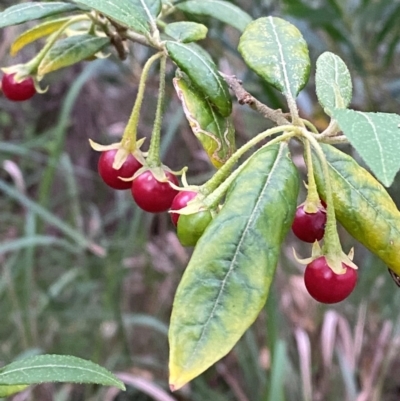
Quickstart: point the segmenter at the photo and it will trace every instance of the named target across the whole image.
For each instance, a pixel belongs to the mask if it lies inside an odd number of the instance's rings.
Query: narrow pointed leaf
[[[390,186],[396,174],[400,168],[400,160],[399,156],[400,142],[400,115],[388,113],[378,113],[362,112],[351,110],[343,110],[335,109],[332,115],[348,139],[378,179],[386,186]]]
[[[187,43],[204,39],[207,35],[208,29],[205,25],[193,22],[187,21],[177,22],[168,24],[165,29],[165,33],[178,41],[183,43]]]
[[[7,397],[20,392],[27,388],[29,386],[25,385],[0,385],[0,397]]]
[[[39,24],[32,28],[24,32],[15,39],[11,46],[10,52],[13,57],[23,48],[27,45],[39,39],[49,35],[55,32],[63,26],[70,18],[60,18]]]
[[[89,57],[94,55],[110,43],[110,39],[107,37],[99,37],[85,34],[83,35],[75,35],[57,42],[46,55],[40,64],[38,70],[39,77],[45,74],[66,67],[84,60]]]
[[[80,8],[72,4],[61,2],[26,2],[21,4],[11,6],[0,13],[0,28],[8,26],[20,24],[29,21],[39,19],[66,12],[74,11]]]
[[[315,79],[316,83],[316,90],[319,102],[326,111],[327,113],[331,115],[334,109],[338,108],[342,109],[348,107],[352,98],[352,83],[350,73],[346,65],[341,58],[330,52],[324,52],[317,60],[316,66],[317,66]]]
[[[204,96],[208,98],[217,109],[222,116],[226,117],[230,115],[232,110],[232,103],[227,84],[219,73],[215,64],[210,58],[204,56],[203,53],[198,51],[199,47],[194,44],[185,44],[171,41],[167,41],[166,46],[170,57],[178,66],[182,70],[187,74],[195,86],[202,92]]]
[[[238,29],[238,30],[243,31],[252,20],[251,16],[235,5],[227,1],[215,0],[191,0],[176,4],[176,8],[189,14],[206,16],[215,18]]]
[[[284,94],[287,97],[295,98],[301,89],[304,87],[308,80],[310,72],[310,62],[308,48],[306,42],[298,29],[290,23],[282,19],[275,17],[264,17],[251,22],[246,28],[241,37],[238,48],[247,65],[253,70],[262,78]]]
[[[333,200],[336,217],[343,227],[358,241],[375,254],[398,275],[400,275],[400,212],[387,191],[370,173],[359,165],[353,158],[330,145],[323,144],[322,146],[328,165],[329,174],[333,192]],[[325,180],[319,159],[313,153],[314,172],[319,193],[323,199],[326,199]]]
[[[73,0],[79,4],[83,4],[103,14],[124,26],[134,30],[140,33],[145,34],[150,32],[150,22],[159,12],[161,8],[161,4],[160,0],[120,0],[116,1],[102,0]]]
[[[169,335],[170,347],[170,387],[176,390],[200,374],[230,351],[246,330],[255,320],[266,301],[277,263],[282,242],[292,223],[295,211],[299,185],[298,173],[290,158],[287,143],[263,148],[254,155],[234,182],[227,196],[225,204],[219,214],[207,228],[197,244],[192,257],[180,283],[175,297],[171,319]]]
[[[222,116],[218,111],[214,109],[210,103],[198,89],[193,85],[187,77],[180,77],[174,78],[173,83],[178,96],[181,101],[184,112],[194,134],[198,138],[214,166],[220,168],[232,154],[235,149],[235,132],[233,123],[230,117],[226,118]]]
[[[90,383],[116,387],[122,390],[125,389],[124,384],[111,373],[102,367],[97,365],[92,362],[71,356],[61,355],[40,355],[16,361],[0,369],[0,385],[26,385],[50,382],[77,383]]]

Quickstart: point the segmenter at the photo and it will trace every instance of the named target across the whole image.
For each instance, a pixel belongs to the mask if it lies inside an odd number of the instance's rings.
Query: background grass
[[[168,324],[174,293],[191,252],[181,247],[167,214],[151,215],[141,212],[134,204],[129,193],[113,191],[102,183],[96,171],[97,155],[88,145],[88,137],[100,143],[116,142],[121,135],[133,104],[143,61],[148,57],[148,50],[135,45],[131,49],[132,59],[121,64],[116,57],[78,65],[50,75],[46,80],[50,91],[25,103],[12,103],[0,97],[0,358],[1,365],[28,355],[43,353],[69,354],[92,360],[120,374],[129,385],[125,394],[92,386],[42,385],[16,396],[14,400],[88,400],[281,401],[398,400],[400,395],[399,367],[400,329],[398,309],[400,292],[388,275],[384,265],[341,230],[341,238],[345,249],[355,246],[360,279],[356,291],[345,301],[332,307],[320,306],[307,295],[302,280],[302,268],[292,258],[292,247],[305,256],[311,250],[289,234],[282,251],[282,256],[269,300],[259,318],[228,356],[176,394],[167,392]],[[399,58],[400,4],[389,0],[251,1],[235,1],[255,18],[271,14],[289,19],[299,27],[309,44],[313,63],[321,52],[329,50],[339,54],[351,68],[355,92],[352,107],[368,111],[398,112],[400,100]],[[214,171],[191,132],[170,84],[167,89],[168,98],[163,131],[163,161],[174,170],[189,165],[189,182],[201,183]],[[269,105],[285,108],[281,97],[245,67],[236,50],[238,32],[213,20],[208,20],[209,38],[202,43],[219,61],[220,70],[240,76],[249,91]],[[250,110],[236,104],[233,113],[239,144],[269,126],[267,122]],[[0,30],[0,65],[6,66],[27,60],[40,49],[40,43],[31,46],[15,59],[8,57],[8,46],[24,26]],[[317,106],[312,81],[299,98],[301,113],[322,129],[328,120]],[[157,90],[157,79],[149,79],[138,135],[147,136],[151,133]],[[390,190],[396,202],[400,202],[399,179]],[[293,147],[295,161],[302,170],[301,149]],[[169,83],[173,75],[173,66],[169,63]],[[2,1],[1,9],[15,2]]]

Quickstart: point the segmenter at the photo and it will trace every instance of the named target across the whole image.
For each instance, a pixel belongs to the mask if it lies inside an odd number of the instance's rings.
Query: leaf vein
[[[241,251],[241,247],[250,228],[256,216],[255,210],[257,211],[262,198],[270,183],[271,178],[274,172],[277,167],[278,163],[281,158],[284,148],[285,147],[281,146],[277,155],[274,163],[269,173],[266,181],[264,186],[260,192],[255,205],[245,227],[235,251],[227,272],[221,284],[220,288],[209,317],[203,326],[201,333],[196,345],[188,359],[188,363],[196,353],[200,343],[202,342],[203,338],[211,320],[214,316],[218,303],[223,292],[227,281],[229,277],[234,270],[236,266],[236,260],[238,255]]]
[[[278,45],[279,55],[280,59],[281,59],[280,63],[282,67],[284,77],[285,89],[287,95],[289,95],[293,96],[292,92],[291,94],[289,79],[287,74],[286,65],[286,61],[284,57],[282,46],[281,42],[280,42],[278,34],[277,34],[275,25],[273,21],[273,17],[271,16],[267,18],[269,18],[271,23],[276,41]]]
[[[6,377],[10,374],[20,372],[27,375],[27,370],[43,369],[52,368],[74,370],[79,370],[88,372],[93,373],[97,375],[102,376],[115,383],[120,383],[112,377],[101,372],[88,368],[78,367],[76,366],[72,367],[68,365],[52,364],[44,364],[38,366],[24,367],[12,369],[2,373],[0,373],[0,379]],[[19,383],[22,384],[28,384],[26,383]]]
[[[383,150],[380,140],[379,142],[379,137],[375,126],[373,122],[367,114],[363,112],[359,112],[359,114],[365,118],[371,127],[377,143],[378,144],[379,154],[379,158],[381,162],[382,169],[385,177],[388,181],[387,171],[386,170],[386,166],[384,162],[384,157]]]

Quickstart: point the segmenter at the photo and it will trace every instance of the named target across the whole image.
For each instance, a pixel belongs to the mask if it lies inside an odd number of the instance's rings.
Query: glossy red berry
[[[295,235],[302,241],[312,243],[323,238],[324,234],[327,217],[326,214],[326,210],[320,207],[316,213],[308,213],[304,211],[304,204],[297,207],[294,220],[292,224],[292,229]]]
[[[305,285],[310,295],[316,300],[322,303],[330,304],[339,302],[348,297],[355,287],[357,280],[357,270],[350,267],[342,263],[342,265],[347,271],[343,274],[336,274],[328,265],[325,257],[321,256],[306,266],[304,277]]]
[[[172,202],[178,191],[171,187],[168,182],[159,182],[154,176],[151,170],[146,170],[132,181],[131,193],[135,201],[140,208],[151,213],[155,213],[167,211],[171,206]],[[165,173],[169,181],[178,186],[178,179],[171,173],[167,171]]]
[[[189,201],[196,197],[197,196],[197,192],[191,191],[180,191],[174,198],[172,202],[171,209],[172,210],[179,210],[185,207]],[[171,213],[171,219],[174,225],[177,226],[179,217],[180,217],[180,214],[176,213]]]
[[[2,90],[6,98],[13,101],[24,101],[29,99],[36,94],[36,90],[34,84],[33,77],[28,77],[21,81],[17,83],[14,79],[15,72],[12,74],[4,74],[2,78]]]
[[[132,177],[138,169],[142,167],[141,163],[131,154],[129,154],[126,160],[123,164],[120,169],[117,170],[112,167],[116,153],[117,153],[117,149],[113,149],[102,152],[98,162],[98,171],[101,177],[106,184],[112,188],[119,190],[123,190],[131,188],[132,182],[130,181],[123,181],[118,177],[128,178]]]

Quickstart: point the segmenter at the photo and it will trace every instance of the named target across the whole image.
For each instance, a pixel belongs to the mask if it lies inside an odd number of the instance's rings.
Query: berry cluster
[[[179,185],[177,178],[170,171],[164,171],[169,182],[158,181],[150,169],[142,172],[131,181],[125,181],[121,178],[127,179],[134,176],[137,171],[144,166],[130,153],[119,169],[114,169],[113,165],[117,149],[103,151],[99,159],[98,166],[99,173],[104,182],[111,188],[119,190],[126,190],[130,189],[134,200],[139,207],[147,212],[154,213],[164,212],[170,209],[176,211],[185,207],[187,203],[197,196],[197,191],[178,191],[168,183]],[[337,303],[348,297],[355,287],[357,279],[357,271],[343,263],[345,274],[336,274],[329,266],[325,256],[319,256],[306,265],[304,277],[305,285],[310,295],[319,302],[326,303]],[[316,212],[310,213],[305,210],[305,203],[298,206],[292,226],[293,233],[302,241],[312,243],[323,240],[327,218],[326,205],[323,201]],[[210,212],[204,211],[182,217],[177,213],[171,213],[172,222],[177,228],[179,239],[184,246],[194,246],[212,219]],[[25,101],[37,94],[33,78],[29,76],[18,82],[15,78],[15,73],[2,75],[2,90],[6,98],[13,101]],[[179,224],[179,220],[185,220]]]
[[[130,179],[144,166],[130,153],[125,161],[119,169],[112,168],[117,151],[117,149],[103,151],[99,159],[98,166],[98,171],[102,179],[109,187],[119,190],[124,190],[131,189],[132,196],[138,206],[143,210],[147,212],[154,213],[164,212],[171,209],[171,219],[177,230],[178,237],[183,246],[194,246],[205,230],[212,219],[212,215],[210,211],[206,210],[199,211],[188,215],[182,215],[173,211],[177,211],[182,209],[199,194],[197,192],[187,190],[179,191],[169,184],[179,185],[178,181],[175,175],[168,171],[163,171],[169,182],[159,181],[154,175],[151,169],[145,170],[137,175],[133,180],[126,181],[120,178]]]
[[[355,287],[357,280],[357,270],[342,263],[342,267],[346,270],[344,274],[336,274],[329,266],[325,256],[320,256],[307,264],[304,275],[304,280],[306,288],[311,296],[316,300],[320,302],[329,304],[339,302],[348,297]],[[292,231],[299,239],[305,242],[312,243],[319,241],[324,237],[326,221],[327,221],[326,204],[321,200],[321,205],[315,213],[307,213],[304,209],[304,204],[297,207],[294,220],[292,224]]]
[[[173,200],[178,193],[168,182],[161,182],[156,179],[150,170],[146,170],[137,176],[131,181],[125,181],[120,178],[132,178],[136,172],[143,166],[131,153],[119,169],[113,169],[114,160],[117,150],[115,149],[102,152],[98,164],[98,170],[101,177],[105,183],[113,189],[124,190],[131,189],[132,197],[140,208],[151,213],[155,213],[167,211],[171,206]],[[177,178],[171,173],[167,171],[165,173],[169,181],[175,185],[179,184]]]

